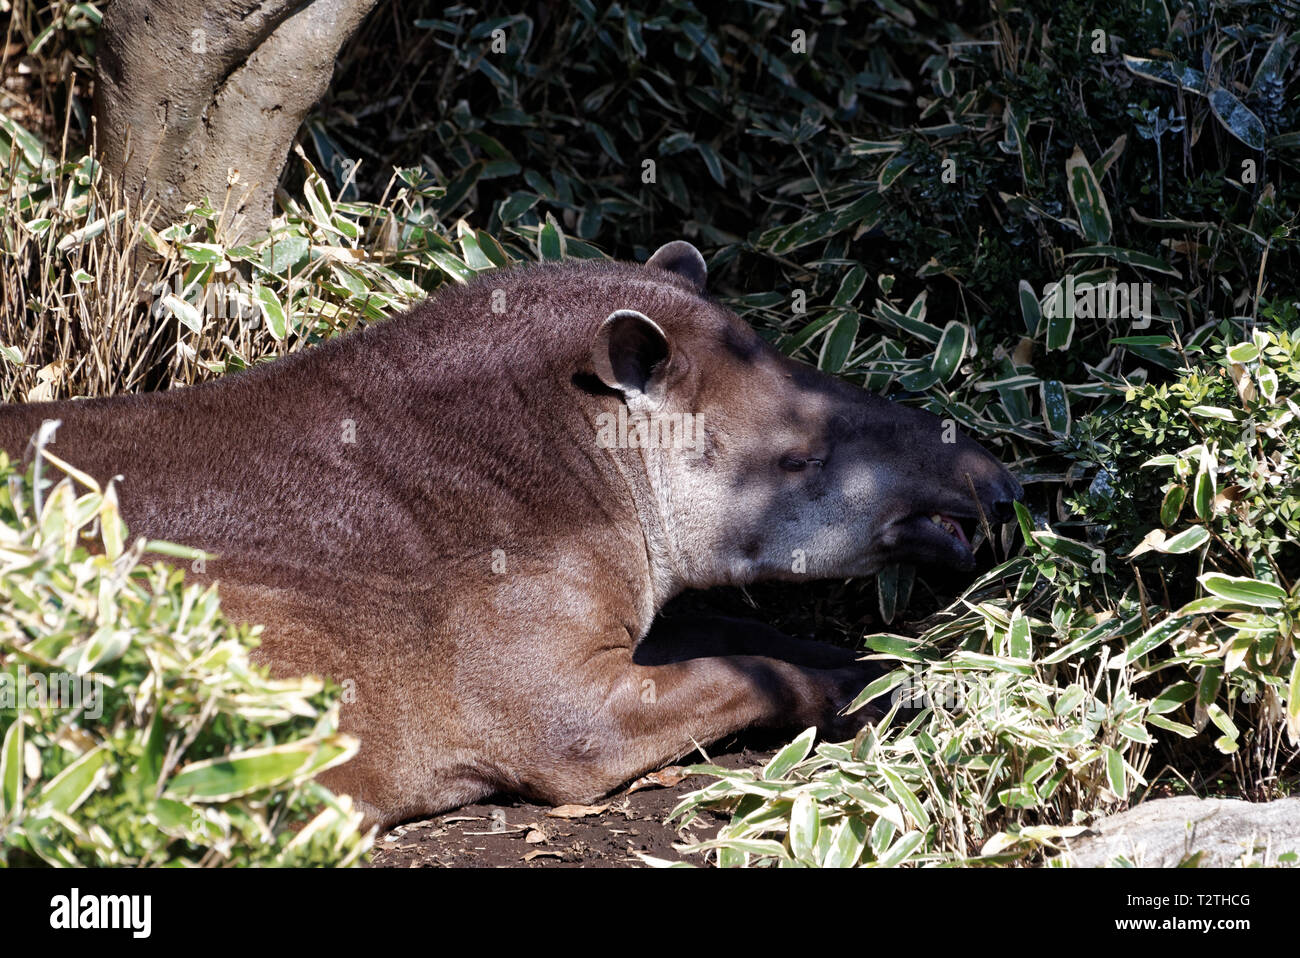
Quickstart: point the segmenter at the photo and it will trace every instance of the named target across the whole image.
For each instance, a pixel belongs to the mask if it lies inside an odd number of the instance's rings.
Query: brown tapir
[[[280,674],[325,673],[350,688],[342,726],[362,739],[358,757],[325,777],[381,824],[442,810],[502,790],[556,803],[591,801],[630,779],[747,726],[819,727],[829,735],[852,731],[837,714],[867,681],[852,653],[735,620],[710,620],[651,631],[658,609],[680,590],[771,579],[865,576],[893,559],[973,565],[964,525],[980,514],[1005,520],[1021,487],[995,459],[945,420],[885,400],[786,358],[705,293],[706,265],[693,245],[666,244],[644,265],[589,263],[499,271],[438,295],[397,318],[207,385],[154,394],[0,408],[0,447],[21,458],[43,420],[61,420],[53,452],[104,481],[118,475],[122,511],[132,533],[194,545],[220,556],[206,565],[231,616],[267,625],[259,657]]]

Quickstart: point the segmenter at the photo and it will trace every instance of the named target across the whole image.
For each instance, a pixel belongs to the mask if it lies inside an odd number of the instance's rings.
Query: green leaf
[[[1028,334],[1032,337],[1036,334],[1041,321],[1041,311],[1038,298],[1028,281],[1022,279],[1019,283],[1019,296],[1022,315]]]
[[[1163,84],[1184,88],[1200,95],[1204,95],[1206,87],[1205,77],[1203,73],[1188,66],[1167,61],[1154,60],[1125,54],[1123,58],[1126,68],[1138,76]]]
[[[499,204],[498,215],[503,225],[511,224],[538,203],[540,198],[536,194],[517,190]]]
[[[1111,239],[1112,221],[1109,209],[1091,165],[1077,145],[1066,163],[1067,187],[1085,237],[1092,244],[1106,244]]]
[[[1210,703],[1206,708],[1210,719],[1223,734],[1222,738],[1215,743],[1220,750],[1227,754],[1236,750],[1236,743],[1239,737],[1240,733],[1231,719],[1217,703]]]
[[[36,804],[39,809],[47,807],[52,811],[69,814],[75,811],[94,789],[101,771],[112,755],[105,746],[99,746],[88,751],[65,769],[43,787],[37,797]]]
[[[553,216],[547,212],[545,225],[540,230],[538,236],[538,250],[541,259],[545,261],[561,261],[564,257],[564,236]]]
[[[1300,742],[1300,658],[1298,656],[1291,673],[1286,710],[1288,732],[1292,743]]]
[[[897,800],[921,828],[928,827],[930,820],[921,802],[898,774],[886,766],[882,764],[879,768],[880,775],[885,778],[889,790]]]
[[[724,845],[737,852],[763,856],[774,856],[780,859],[788,859],[788,854],[782,844],[773,840],[757,839],[726,839],[717,841],[718,846]],[[702,847],[713,847],[713,843],[704,843]]]
[[[1160,511],[1161,524],[1167,528],[1172,527],[1177,521],[1186,498],[1187,490],[1186,486],[1180,484],[1171,487],[1164,496]]]
[[[942,336],[941,330],[918,319],[901,312],[886,301],[877,299],[872,316],[884,325],[896,328],[917,337],[933,346],[938,346]]]
[[[895,670],[873,681],[855,698],[846,711],[850,713],[856,711],[864,705],[907,681],[907,674],[901,670]]]
[[[1100,180],[1123,152],[1127,142],[1127,135],[1122,133],[1092,166],[1093,173],[1096,179]]]
[[[719,156],[711,146],[701,143],[696,143],[695,147],[703,160],[708,171],[713,180],[720,186],[725,186],[725,176]]]
[[[1037,158],[1028,140],[1028,124],[1024,119],[1024,114],[1008,101],[1004,118],[1008,134],[1007,139],[1019,157],[1023,180],[1027,189],[1041,181]]]
[[[1197,517],[1204,520],[1210,517],[1216,487],[1217,463],[1209,449],[1203,446],[1201,450],[1200,462],[1194,488],[1194,507]]]
[[[483,160],[477,160],[464,169],[446,185],[445,194],[438,202],[438,209],[441,216],[446,217],[454,211],[466,198],[484,172],[485,164]]]
[[[849,307],[860,293],[867,278],[867,272],[861,265],[855,266],[846,273],[832,301],[832,307]]]
[[[816,727],[810,727],[775,754],[759,775],[763,781],[772,781],[782,778],[795,766],[804,760],[810,754],[817,731]]]
[[[452,253],[442,249],[429,249],[428,254],[437,266],[454,281],[461,284],[467,283],[474,279],[476,273],[458,257]]]
[[[967,350],[969,341],[969,330],[966,325],[956,320],[951,320],[944,329],[939,345],[934,354],[931,368],[939,382],[947,382],[958,370]]]
[[[1260,119],[1244,104],[1232,94],[1222,87],[1216,87],[1207,94],[1212,111],[1223,127],[1237,139],[1252,149],[1258,151],[1264,151],[1267,138],[1265,128]]]
[[[1250,578],[1233,576],[1213,572],[1200,575],[1197,579],[1208,592],[1225,599],[1258,608],[1278,609],[1283,607],[1286,599],[1286,591],[1272,583]]]
[[[1137,661],[1166,642],[1185,624],[1184,620],[1176,616],[1169,616],[1152,625],[1146,632],[1129,644],[1122,657],[1122,661],[1127,665]]]
[[[647,48],[643,38],[641,19],[629,10],[624,20],[624,32],[630,46],[637,56],[644,59],[647,54]]]
[[[792,853],[796,859],[810,865],[815,865],[814,850],[816,846],[820,821],[818,807],[809,792],[802,792],[795,797],[791,811],[789,825],[789,834]]]
[[[1068,436],[1071,430],[1072,421],[1069,401],[1062,383],[1055,380],[1048,380],[1041,383],[1039,389],[1044,423],[1053,434],[1062,437]]]
[[[1275,402],[1279,383],[1279,378],[1275,370],[1269,369],[1261,369],[1257,375],[1260,392],[1270,404]]]
[[[1238,420],[1239,416],[1233,410],[1222,407],[1218,407],[1202,405],[1198,405],[1191,408],[1190,413],[1203,418],[1214,418],[1222,421],[1233,422]]]
[[[1164,714],[1173,711],[1192,699],[1196,693],[1196,687],[1193,683],[1185,681],[1179,681],[1168,686],[1152,700],[1148,707],[1148,714]]]
[[[1022,537],[1025,541],[1031,541],[1034,529],[1033,517],[1021,502],[1016,501],[1012,504],[1016,514],[1017,520],[1021,531]]]
[[[260,263],[261,268],[276,275],[286,275],[290,269],[298,266],[307,258],[310,246],[307,237],[295,234],[287,234],[273,239],[272,244],[264,251]]]
[[[854,345],[859,329],[859,318],[857,312],[843,311],[835,322],[828,336],[824,339],[818,366],[822,370],[831,374],[841,372]]]
[[[1167,346],[1172,345],[1172,340],[1167,335],[1141,335],[1139,336],[1116,337],[1110,340],[1110,345],[1137,346]]]
[[[867,826],[865,821],[858,817],[847,817],[837,824],[833,829],[827,853],[821,864],[826,868],[844,868],[856,866],[867,842]]]
[[[273,338],[281,342],[286,338],[288,331],[288,321],[284,308],[273,290],[260,284],[254,284],[253,289],[254,298],[258,304],[261,313]]]
[[[1196,729],[1189,725],[1171,720],[1159,715],[1150,715],[1147,720],[1150,725],[1173,732],[1184,738],[1190,739],[1196,737],[1197,733]]]
[[[1074,305],[1067,296],[1064,283],[1062,283],[1051,293],[1046,303],[1047,328],[1045,345],[1049,351],[1068,349],[1073,339],[1075,327]]]
[[[203,321],[201,313],[196,307],[175,295],[169,294],[163,298],[162,302],[164,307],[184,325],[195,333],[201,332],[203,327]]]
[[[1259,348],[1255,343],[1249,341],[1237,344],[1227,349],[1226,354],[1231,361],[1244,364],[1252,362],[1259,358],[1260,352]]]
[[[878,596],[878,604],[882,620],[886,625],[891,624],[896,614],[898,591],[899,563],[889,563],[880,569],[876,577]]]
[[[1067,258],[1097,256],[1141,268],[1182,279],[1182,274],[1165,262],[1152,255],[1132,250],[1106,245],[1095,245],[1090,247],[1086,247],[1067,254]]]
[[[886,851],[878,860],[878,864],[882,867],[895,867],[905,862],[924,840],[924,833],[917,831],[912,831],[905,834]]]
[[[1074,711],[1087,697],[1087,691],[1077,683],[1072,683],[1060,694],[1053,709],[1054,714],[1058,716],[1066,715]]]
[[[1012,658],[1027,660],[1032,657],[1032,649],[1031,632],[1028,619],[1017,608],[1012,616],[1011,622],[1007,632],[1008,638],[1008,653]]]
[[[476,271],[491,269],[496,266],[480,247],[477,236],[472,232],[466,232],[458,237],[464,261],[469,268]]]
[[[53,168],[54,164],[50,153],[40,139],[0,111],[0,128],[19,148],[28,167],[34,171]],[[6,155],[10,152],[6,149]]]
[[[881,168],[877,180],[878,191],[882,193],[895,183],[902,174],[912,165],[913,161],[907,157],[905,152],[900,151],[891,156]]]
[[[1195,550],[1209,540],[1211,533],[1203,526],[1193,526],[1172,537],[1156,547],[1157,551],[1167,554],[1183,554]]]
[[[23,774],[24,740],[23,723],[20,715],[16,715],[0,746],[0,820],[4,819],[7,810],[19,808],[19,800],[22,792]]]
[[[1103,750],[1105,757],[1107,778],[1109,786],[1114,794],[1122,800],[1127,799],[1127,788],[1125,770],[1123,759],[1119,751],[1110,746],[1104,746]]]
[[[282,745],[248,750],[222,758],[192,762],[170,779],[164,797],[180,800],[207,802],[221,802],[281,785],[347,760],[356,751],[356,742],[344,736],[336,735],[321,739],[297,741]]]

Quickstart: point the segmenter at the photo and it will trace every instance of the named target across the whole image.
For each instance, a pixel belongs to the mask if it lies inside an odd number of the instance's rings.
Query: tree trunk
[[[133,202],[157,204],[157,221],[177,221],[187,203],[207,198],[217,210],[225,209],[225,239],[235,243],[266,228],[272,214],[274,191],[294,138],[307,112],[327,90],[339,50],[377,0],[115,0],[106,9],[99,37],[95,109],[99,156]],[[232,187],[228,178],[232,170],[239,174]]]

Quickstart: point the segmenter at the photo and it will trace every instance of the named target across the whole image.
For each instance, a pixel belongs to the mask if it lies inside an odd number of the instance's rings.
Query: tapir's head
[[[736,315],[705,298],[706,269],[702,256],[687,242],[673,242],[657,251],[646,265],[648,274],[686,289],[686,303],[656,316],[620,308],[604,319],[592,345],[591,362],[596,375],[624,398],[627,435],[640,427],[641,450],[657,513],[651,522],[681,586],[700,586],[775,578],[844,577],[870,574],[892,561],[974,567],[970,541],[982,514],[991,525],[1011,518],[1022,488],[997,459],[958,431],[955,423],[887,400],[782,356]]]

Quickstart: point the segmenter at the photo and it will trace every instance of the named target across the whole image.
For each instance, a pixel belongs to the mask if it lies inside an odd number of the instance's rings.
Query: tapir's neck
[[[645,551],[645,587],[636,598],[637,618],[643,635],[648,629],[655,615],[667,602],[685,588],[679,560],[664,517],[664,502],[656,490],[652,471],[653,461],[647,462],[642,449],[612,449],[610,458],[626,489],[641,529]]]

